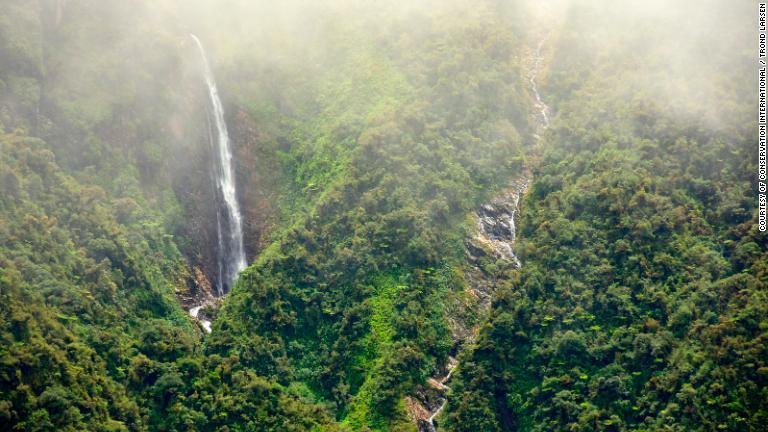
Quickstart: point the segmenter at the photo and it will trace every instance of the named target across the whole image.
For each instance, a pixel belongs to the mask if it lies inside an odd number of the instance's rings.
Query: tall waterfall
[[[213,171],[216,182],[216,194],[218,249],[217,254],[219,275],[216,287],[219,296],[227,293],[236,279],[240,271],[246,267],[246,259],[243,241],[242,217],[237,199],[229,137],[225,121],[223,108],[212,72],[204,49],[199,39],[194,35],[190,35],[198,47],[202,60],[203,71],[209,94],[210,106],[208,110],[209,122],[209,135],[210,143],[215,155]]]

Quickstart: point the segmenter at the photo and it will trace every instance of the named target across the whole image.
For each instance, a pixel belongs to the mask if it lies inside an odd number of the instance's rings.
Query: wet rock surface
[[[527,190],[530,180],[531,172],[525,171],[523,175],[514,181],[501,193],[475,210],[477,232],[465,241],[465,249],[469,266],[465,273],[470,296],[477,298],[476,308],[482,313],[488,310],[495,290],[495,278],[484,269],[484,264],[500,261],[519,268],[521,264],[513,249],[516,238],[516,220],[519,210],[520,199]],[[406,408],[420,432],[435,432],[438,424],[436,419],[446,406],[451,376],[458,363],[454,356],[450,356],[445,364],[410,396],[406,398]],[[461,323],[461,320],[449,319],[455,345],[454,355],[464,346],[474,340],[476,329]]]
[[[514,262],[516,266],[520,268],[520,263],[512,248],[516,238],[516,221],[520,198],[527,190],[531,173],[524,173],[521,177],[514,181],[507,190],[476,210],[477,228],[477,233],[475,237],[468,239],[465,243],[470,262],[477,263],[481,257],[488,257],[496,260],[500,259]]]
[[[184,309],[188,311],[191,317],[195,319],[207,332],[210,332],[211,322],[213,318],[213,314],[208,311],[208,306],[216,306],[218,302],[215,292],[210,281],[199,267],[193,267],[187,280],[184,289],[176,293]]]
[[[465,272],[469,294],[477,299],[477,307],[481,316],[489,309],[495,292],[496,280],[492,272],[485,267],[490,264],[511,265],[519,269],[522,264],[514,252],[517,230],[517,222],[521,199],[527,191],[533,177],[531,170],[525,167],[521,176],[514,180],[504,191],[475,210],[475,216],[477,227],[476,234],[465,240],[465,251],[469,265]],[[438,425],[436,419],[446,406],[450,389],[449,384],[453,370],[459,365],[455,357],[450,356],[445,364],[427,382],[416,390],[414,395],[406,398],[407,411],[417,425],[419,432],[436,432]],[[549,124],[549,107],[544,103],[538,90],[537,79],[540,72],[543,57],[542,47],[547,39],[546,35],[537,45],[531,56],[528,67],[530,88],[533,95],[535,112],[532,116],[535,127],[533,135],[533,146],[539,146],[541,139],[541,135]],[[449,318],[454,344],[454,355],[473,340],[477,329],[462,323],[460,319]]]

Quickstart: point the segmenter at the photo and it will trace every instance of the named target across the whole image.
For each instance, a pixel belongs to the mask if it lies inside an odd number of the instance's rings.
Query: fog
[[[571,32],[576,30],[591,39],[597,56],[611,56],[619,60],[616,71],[625,82],[624,100],[631,101],[633,94],[644,94],[658,104],[671,106],[680,116],[704,116],[714,128],[723,126],[722,116],[727,116],[726,124],[744,120],[749,115],[742,107],[724,107],[720,102],[735,94],[747,99],[751,88],[750,76],[754,55],[750,23],[754,10],[748,2],[729,3],[718,1],[657,1],[643,2],[572,1],[567,3],[566,24]],[[565,39],[578,36],[573,33],[565,33],[560,36]]]
[[[599,55],[621,55],[626,63],[648,78],[647,82],[632,85],[656,89],[659,99],[671,103],[692,97],[710,107],[717,99],[711,81],[730,81],[735,87],[737,74],[744,74],[749,55],[748,27],[750,8],[746,1],[731,5],[721,1],[610,1],[606,0],[502,1],[475,2],[463,0],[440,1],[434,0],[381,2],[345,0],[322,1],[294,0],[279,2],[253,1],[160,0],[156,1],[101,2],[97,9],[104,15],[91,20],[80,15],[95,12],[85,1],[47,0],[39,3],[54,18],[44,21],[45,26],[58,28],[57,37],[65,36],[58,52],[51,52],[46,66],[53,89],[59,83],[81,96],[92,97],[99,107],[108,102],[96,98],[93,85],[102,83],[113,91],[122,88],[127,79],[163,79],[170,83],[177,82],[179,71],[171,69],[173,56],[184,64],[182,74],[193,64],[189,64],[189,32],[198,35],[211,52],[211,61],[223,80],[234,79],[240,81],[229,96],[230,102],[242,103],[259,92],[261,73],[301,76],[329,69],[349,55],[353,46],[389,39],[394,47],[399,38],[421,38],[441,26],[486,19],[505,20],[529,41],[550,34],[549,53],[553,60],[568,53],[557,53],[558,39],[574,37],[568,31],[588,32]],[[734,74],[713,76],[727,64]],[[225,91],[235,84],[224,81],[221,85]],[[103,50],[104,55],[92,57],[94,49]],[[250,83],[241,82],[254,72]],[[88,107],[79,107],[87,117]],[[244,92],[242,86],[253,88]]]
[[[47,0],[36,3],[39,23],[25,1],[9,0],[4,17],[5,61],[27,75],[7,77],[5,128],[28,127],[54,144],[59,161],[74,168],[110,172],[102,163],[108,152],[125,152],[122,160],[137,160],[139,184],[127,176],[113,183],[116,190],[153,190],[172,185],[186,211],[179,212],[194,221],[186,227],[188,235],[211,220],[203,203],[210,198],[206,95],[200,59],[190,35],[195,34],[205,46],[233,139],[240,198],[251,212],[246,227],[247,247],[253,255],[263,243],[280,180],[269,174],[284,154],[299,152],[308,160],[328,150],[320,144],[329,137],[339,142],[369,139],[361,131],[399,112],[420,113],[425,103],[443,107],[431,114],[433,124],[453,125],[457,113],[474,112],[487,119],[498,117],[488,138],[514,142],[536,126],[519,123],[531,111],[528,78],[533,50],[541,44],[543,57],[536,81],[556,127],[558,116],[578,116],[579,106],[568,105],[573,91],[589,94],[595,104],[604,104],[603,123],[624,106],[656,106],[681,118],[700,118],[709,129],[734,129],[753,121],[745,101],[750,91],[749,63],[753,55],[749,28],[751,4],[714,1],[509,0],[332,1],[160,0],[107,1]],[[295,124],[310,124],[319,117],[339,119],[314,128],[327,128],[333,132],[315,144],[297,149]],[[585,77],[571,74],[569,61],[593,60],[597,68]],[[467,153],[477,160],[494,158],[484,146],[469,146]],[[493,61],[474,57],[484,46],[493,46]],[[465,89],[488,87],[482,99],[467,97]],[[201,257],[213,240],[210,235],[194,248]],[[467,44],[467,51],[450,53],[450,44]],[[501,75],[479,79],[493,69],[507,71]],[[87,154],[82,154],[82,143],[91,143]],[[313,135],[312,127],[300,133]]]
[[[711,0],[0,0],[0,341],[0,422],[15,430],[321,430],[326,431],[563,430],[750,430],[766,418],[764,342],[766,241],[757,218],[766,214],[754,180],[756,115],[757,12],[755,2]]]

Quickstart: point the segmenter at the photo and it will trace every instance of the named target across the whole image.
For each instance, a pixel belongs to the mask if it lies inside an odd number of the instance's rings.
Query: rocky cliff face
[[[169,168],[173,173],[175,191],[183,208],[184,219],[176,236],[180,239],[179,246],[193,268],[192,272],[199,271],[214,288],[220,276],[216,258],[217,239],[217,217],[215,205],[215,183],[210,162],[215,155],[210,144],[205,100],[206,94],[195,62],[197,58],[190,48],[190,54],[183,57],[188,63],[181,68],[184,72],[176,85],[181,89],[175,112],[169,114],[168,129],[174,140],[174,160],[170,161]],[[236,105],[227,105],[225,109],[227,125],[230,133],[234,175],[237,186],[237,196],[243,216],[244,247],[250,263],[266,246],[268,234],[275,221],[274,210],[277,176],[273,175],[277,162],[268,159],[274,155],[266,155],[262,145],[266,138],[260,129],[257,121]],[[197,297],[191,285],[190,292],[180,296],[183,300]],[[226,103],[226,93],[221,94]]]
[[[476,234],[465,241],[467,257],[470,266],[466,274],[470,289],[480,299],[481,309],[488,308],[495,289],[493,277],[485,270],[484,266],[498,261],[520,267],[521,263],[515,254],[513,248],[516,238],[516,219],[519,212],[520,200],[527,190],[531,177],[530,171],[525,171],[519,178],[513,181],[507,189],[476,210],[475,215],[477,226]]]
[[[275,157],[274,153],[265,150],[264,142],[270,138],[260,128],[258,122],[245,111],[233,109],[234,113],[230,120],[232,137],[236,159],[239,161],[236,176],[240,186],[239,191],[244,220],[244,232],[246,253],[248,257],[255,257],[268,245],[270,233],[275,224],[275,203],[277,199],[278,179],[276,168],[279,164]]]

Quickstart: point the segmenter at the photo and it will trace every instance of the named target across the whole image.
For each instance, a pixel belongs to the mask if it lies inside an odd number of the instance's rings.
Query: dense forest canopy
[[[605,0],[358,1],[0,0],[0,431],[763,431],[768,422],[768,240],[757,228],[754,44],[757,9],[751,2],[693,1],[616,2]],[[225,297],[213,295],[222,278],[220,190],[216,187],[216,125],[201,55],[191,34],[200,39],[223,107],[248,265]]]

